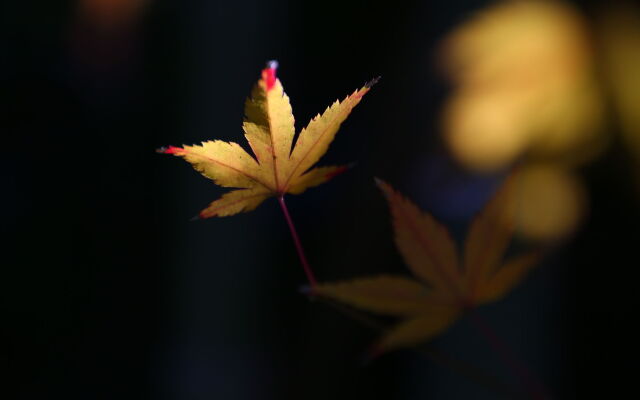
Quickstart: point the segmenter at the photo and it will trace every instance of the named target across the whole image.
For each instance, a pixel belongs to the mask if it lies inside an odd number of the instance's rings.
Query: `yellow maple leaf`
[[[293,140],[295,132],[293,115],[289,99],[276,75],[277,62],[271,61],[263,71],[261,77],[245,104],[244,132],[255,158],[236,143],[217,140],[204,142],[200,145],[162,148],[158,152],[182,157],[206,177],[223,187],[240,188],[224,195],[199,213],[200,219],[216,216],[226,216],[253,210],[266,199],[272,196],[282,197],[285,193],[298,194],[309,188],[325,182],[345,170],[346,166],[333,166],[309,169],[324,155],[342,123],[376,81],[371,81],[341,101],[337,101],[327,108],[322,115],[318,114],[300,133],[294,147]]]
[[[566,165],[576,165],[592,159],[604,149],[607,139],[602,133],[606,110],[593,46],[593,39],[586,20],[576,7],[561,1],[519,0],[495,2],[477,13],[445,38],[441,46],[440,60],[453,85],[453,90],[444,107],[442,124],[446,143],[456,159],[466,167],[480,171],[496,171],[525,155],[545,160],[551,159]]]
[[[400,317],[404,320],[385,334],[375,348],[377,353],[396,348],[414,345],[427,340],[444,331],[462,315],[464,311],[501,298],[515,286],[536,263],[539,258],[538,252],[529,252],[504,261],[504,255],[512,236],[511,220],[513,216],[512,203],[510,196],[512,182],[508,181],[498,192],[471,224],[465,241],[463,259],[459,260],[455,244],[446,228],[427,213],[423,213],[416,205],[382,181],[377,181],[390,206],[397,247],[415,279],[399,276],[384,275],[336,283],[320,284],[311,290],[312,294],[331,298],[361,309],[381,314]]]

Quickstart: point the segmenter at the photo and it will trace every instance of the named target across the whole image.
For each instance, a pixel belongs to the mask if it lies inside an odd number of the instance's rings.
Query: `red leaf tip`
[[[351,168],[356,164],[354,163],[348,165],[339,167],[333,171],[329,173],[328,172],[325,176],[327,180],[330,180],[339,175],[343,173]]]
[[[180,151],[180,148],[173,146],[164,146],[162,147],[157,149],[156,152],[162,154],[176,154],[179,149]]]
[[[266,63],[266,68],[262,70],[262,78],[265,82],[267,91],[272,89],[275,84],[276,80],[276,71],[278,67],[278,62],[275,60],[271,60]]]

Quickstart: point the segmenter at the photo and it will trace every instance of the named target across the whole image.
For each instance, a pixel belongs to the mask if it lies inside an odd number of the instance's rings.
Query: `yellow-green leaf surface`
[[[457,254],[455,244],[446,228],[432,216],[419,210],[417,206],[384,182],[377,181],[389,204],[397,247],[414,278],[395,276],[380,276],[319,285],[313,290],[313,294],[334,299],[360,309],[381,314],[401,317],[402,321],[386,333],[375,347],[377,353],[400,347],[411,346],[430,339],[448,328],[465,310],[502,298],[525,277],[527,273],[539,260],[538,252],[529,252],[504,261],[504,256],[512,236],[511,223],[513,197],[512,190],[516,176],[511,176],[474,220],[471,224],[463,247],[464,253],[461,262]]]
[[[242,127],[254,157],[246,152],[240,145],[217,140],[204,142],[200,145],[161,148],[159,152],[182,157],[197,170],[220,186],[242,189],[229,192],[200,212],[199,217],[227,216],[254,209],[267,198],[273,196],[282,196],[287,193],[298,194],[309,188],[323,183],[344,171],[346,166],[321,167],[310,169],[324,155],[342,123],[375,82],[368,83],[341,101],[336,101],[321,114],[317,115],[300,133],[294,146],[293,139],[295,134],[294,119],[289,99],[276,75],[277,64],[271,61],[262,72],[261,78],[253,89],[245,104],[245,119]]]

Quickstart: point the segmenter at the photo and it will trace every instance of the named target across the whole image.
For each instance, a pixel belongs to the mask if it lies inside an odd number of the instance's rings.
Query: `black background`
[[[501,178],[467,176],[450,163],[438,140],[438,114],[448,87],[435,71],[434,50],[439,39],[485,2],[399,2],[376,5],[363,1],[288,2],[284,1],[225,2],[152,0],[135,24],[108,34],[77,18],[75,2],[4,2],[0,7],[0,131],[2,135],[2,234],[2,364],[7,368],[0,391],[2,398],[131,399],[402,399],[501,398],[496,394],[415,352],[399,351],[365,364],[362,357],[377,333],[323,303],[311,302],[297,291],[305,280],[277,203],[272,198],[253,212],[228,218],[192,222],[188,219],[223,192],[178,159],[154,153],[159,146],[197,143],[211,138],[240,141],[244,101],[266,60],[278,59],[280,77],[292,101],[298,129],[330,103],[378,75],[383,77],[348,119],[321,164],[357,162],[357,167],[328,184],[287,200],[319,280],[338,280],[380,272],[406,273],[393,244],[386,205],[373,183],[373,175],[386,179],[461,232]],[[632,349],[629,326],[636,312],[634,295],[638,213],[629,158],[616,141],[605,155],[580,171],[587,183],[592,212],[579,233],[562,245],[507,300],[482,308],[481,313],[558,398],[575,398],[580,393],[623,393],[630,372],[623,363]],[[464,319],[432,345],[512,384],[512,376]],[[441,205],[450,193],[464,194],[463,205],[450,212]]]

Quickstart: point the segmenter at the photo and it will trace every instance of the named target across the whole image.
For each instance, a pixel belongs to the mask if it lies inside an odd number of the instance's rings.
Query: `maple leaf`
[[[483,304],[500,299],[512,289],[539,260],[539,252],[533,251],[502,261],[512,236],[513,203],[509,198],[513,176],[494,196],[472,223],[468,231],[464,246],[464,257],[459,261],[456,246],[447,229],[429,214],[423,212],[412,202],[397,192],[385,182],[376,181],[390,205],[396,244],[406,264],[415,278],[385,275],[335,283],[321,284],[311,289],[311,294],[328,297],[367,311],[399,317],[404,319],[385,334],[375,347],[376,354],[395,348],[414,345],[427,340],[444,331],[466,311]]]
[[[378,79],[371,81],[345,98],[342,102],[337,101],[327,108],[322,115],[318,114],[300,133],[294,147],[293,142],[295,130],[291,105],[280,81],[276,76],[277,63],[271,60],[262,71],[261,78],[255,86],[245,104],[244,134],[255,157],[250,156],[238,143],[216,140],[204,142],[200,145],[162,148],[158,152],[182,157],[197,170],[220,186],[240,189],[226,193],[199,213],[200,219],[216,216],[226,216],[253,210],[266,199],[272,196],[282,197],[285,193],[297,194],[325,182],[346,170],[347,166],[330,166],[310,169],[324,154],[333,140],[341,124]]]

